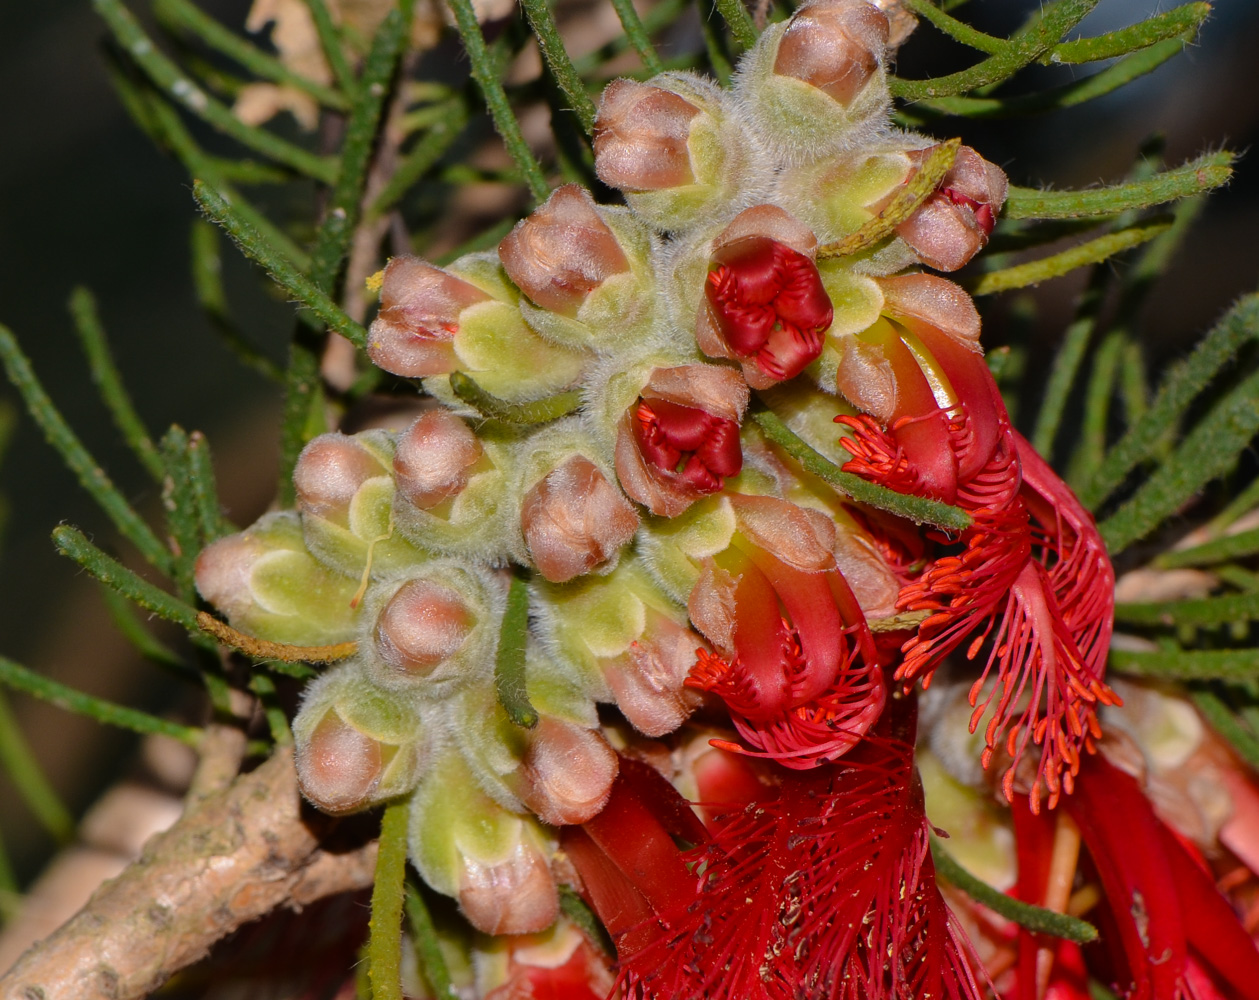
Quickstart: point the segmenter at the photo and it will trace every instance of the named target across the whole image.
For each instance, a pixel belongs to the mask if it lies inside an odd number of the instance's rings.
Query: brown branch
[[[198,611],[196,619],[198,627],[222,644],[260,660],[275,660],[285,662],[332,662],[352,656],[357,652],[357,643],[352,641],[323,646],[305,646],[279,643],[253,637],[239,631],[204,611]]]
[[[332,821],[304,816],[290,749],[284,749],[256,770],[192,807],[172,828],[149,842],[139,860],[99,889],[79,913],[50,936],[27,951],[0,981],[0,1000],[127,1000],[148,995],[176,972],[206,955],[213,944],[238,928],[284,904],[297,908],[323,897],[368,886],[374,877],[375,842],[337,853],[324,846]]]

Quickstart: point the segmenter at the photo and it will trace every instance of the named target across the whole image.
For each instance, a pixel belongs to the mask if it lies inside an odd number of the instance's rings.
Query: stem
[[[201,630],[212,636],[220,643],[259,660],[287,662],[315,662],[326,663],[338,661],[355,655],[359,645],[353,641],[323,646],[304,646],[274,642],[250,636],[235,629],[206,612],[196,612],[196,624]]]
[[[628,40],[638,53],[648,71],[653,75],[662,72],[664,67],[649,38],[631,0],[611,0]]]
[[[596,113],[595,105],[574,66],[557,28],[548,0],[521,0],[521,4],[532,28],[540,50],[557,85],[570,102],[572,112],[576,115],[584,132],[592,135]],[[639,22],[640,31],[643,25]]]
[[[403,907],[408,825],[410,802],[404,799],[387,805],[383,814],[371,908],[367,954],[373,1000],[402,1000],[401,979],[401,926]]]
[[[736,42],[744,49],[751,48],[757,41],[759,33],[751,16],[742,0],[714,0],[715,5],[725,20]]]
[[[531,425],[549,422],[571,413],[581,405],[581,392],[574,390],[531,402],[519,403],[509,403],[487,392],[474,379],[462,372],[455,371],[449,377],[450,387],[456,396],[485,416],[511,424]]]
[[[430,913],[424,902],[420,889],[408,878],[405,889],[405,908],[412,940],[414,944],[418,966],[429,987],[431,995],[438,998],[452,997],[455,991]]]
[[[513,576],[508,594],[506,610],[502,621],[494,675],[496,693],[499,701],[511,722],[517,726],[528,729],[535,728],[539,720],[538,712],[530,702],[527,691],[525,667],[528,627],[529,596],[527,586],[517,577]]]

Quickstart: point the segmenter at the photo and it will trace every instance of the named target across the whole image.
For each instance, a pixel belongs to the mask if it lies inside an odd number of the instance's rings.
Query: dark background
[[[276,439],[277,391],[233,361],[194,307],[186,247],[194,208],[183,167],[158,153],[130,123],[108,86],[100,47],[105,34],[86,0],[0,1],[0,320],[15,331],[55,400],[93,452],[141,509],[153,510],[157,492],[121,445],[95,396],[63,304],[76,283],[95,291],[120,364],[142,414],[155,434],[173,421],[210,434],[229,514],[242,524],[257,516],[271,493]],[[1221,146],[1246,151],[1259,133],[1259,5],[1250,0],[1219,0],[1198,46],[1117,95],[1030,123],[965,124],[962,135],[1021,184],[1084,185],[1123,177],[1145,138],[1162,132],[1169,164]],[[167,709],[175,695],[154,668],[137,664],[110,629],[93,584],[52,551],[48,532],[61,521],[80,525],[101,544],[112,546],[112,530],[24,417],[0,468],[0,492],[11,510],[0,546],[0,653],[81,687],[129,703]],[[1155,367],[1192,342],[1236,296],[1259,287],[1259,163],[1244,158],[1231,187],[1215,196],[1168,277],[1154,292],[1140,328]],[[79,810],[127,761],[131,741],[94,725],[12,696],[56,784]],[[233,305],[251,336],[279,360],[291,324],[289,306],[268,296],[249,268],[226,250],[226,280]],[[16,806],[13,791],[0,776],[0,814],[5,838],[28,874],[51,846]],[[923,27],[902,53],[901,71],[910,76],[956,68],[966,56]],[[1004,35],[1034,6],[1020,0],[972,0],[960,13],[986,30]],[[1172,5],[1154,0],[1105,0],[1081,30],[1095,35]],[[1074,285],[1062,281],[1039,292],[1048,354],[1070,308]],[[248,0],[213,0],[204,7],[227,24],[243,24]],[[1094,68],[1055,69],[1054,83]]]

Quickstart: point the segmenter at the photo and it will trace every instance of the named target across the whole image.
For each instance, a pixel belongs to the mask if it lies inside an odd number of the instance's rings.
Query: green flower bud
[[[321,564],[307,551],[297,513],[281,512],[266,515],[246,531],[215,541],[198,556],[195,573],[196,584],[202,597],[226,614],[232,626],[247,634],[272,641],[305,645],[328,645],[353,639],[358,618],[355,599],[358,582]]]
[[[355,811],[411,791],[423,772],[429,750],[416,706],[378,689],[363,673],[358,663],[350,663],[324,675],[308,687],[293,725],[299,781],[305,796],[322,810],[337,814]]]

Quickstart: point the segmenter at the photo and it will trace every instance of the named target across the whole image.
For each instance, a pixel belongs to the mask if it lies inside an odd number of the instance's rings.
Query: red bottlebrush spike
[[[905,701],[879,735],[868,738],[842,764],[781,773],[777,790],[746,783],[744,787],[763,793],[752,801],[704,805],[713,818],[708,841],[680,856],[692,871],[669,908],[654,907],[652,921],[616,938],[627,995],[653,1000],[828,1000],[864,997],[978,998],[981,993],[970,971],[966,944],[935,884],[920,790],[913,769],[913,701]],[[609,858],[635,846],[629,832],[603,844]],[[633,877],[626,877],[622,890],[636,888]],[[585,879],[588,863],[576,862]]]
[[[726,477],[736,475],[743,465],[738,426],[749,399],[748,388],[736,371],[713,365],[700,364],[653,370],[637,402],[628,409],[619,422],[615,454],[616,473],[626,494],[660,516],[677,516],[699,498],[721,490]]]
[[[994,442],[985,465],[958,485],[956,502],[971,515],[974,523],[959,536],[961,551],[938,556],[901,591],[898,608],[932,613],[905,644],[896,679],[905,683],[921,677],[925,685],[941,659],[982,628],[966,650],[973,659],[987,637],[993,635],[993,651],[971,693],[972,705],[978,702],[984,683],[995,667],[997,682],[972,717],[972,730],[991,706],[994,710],[986,731],[985,767],[1003,743],[1013,762],[1003,781],[1007,797],[1013,794],[1014,769],[1031,742],[1041,747],[1040,763],[1031,796],[1034,809],[1046,791],[1052,808],[1064,789],[1069,793],[1083,753],[1091,753],[1100,734],[1096,706],[1118,701],[1102,680],[1113,596],[1113,574],[1091,518],[1051,470],[1012,429],[983,359],[956,340],[919,321],[916,332],[960,402],[950,413],[952,446],[961,471],[973,467],[987,442]],[[924,493],[920,475],[898,440],[868,417],[840,417],[857,435],[848,448],[855,458],[844,467],[905,493]]]
[[[1104,913],[1118,932],[1112,946],[1111,969],[1124,970],[1131,982],[1115,984],[1124,995],[1142,1000],[1205,1000],[1219,996],[1259,1000],[1259,950],[1208,873],[1199,866],[1169,828],[1164,825],[1134,779],[1097,755],[1086,760],[1077,778],[1075,794],[1065,803],[1080,831],[1104,893]]]
[[[882,712],[886,693],[873,640],[857,600],[833,563],[834,525],[780,499],[731,495],[739,527],[731,547],[716,556],[703,571],[689,601],[692,620],[727,655],[724,659],[701,649],[687,686],[716,694],[726,702],[738,733],[761,754],[791,768],[805,768],[846,753],[860,740]]]
[[[705,290],[711,316],[722,341],[734,357],[752,360],[766,381],[761,387],[795,377],[821,353],[824,334],[833,320],[833,306],[823,287],[818,269],[810,257],[766,236],[750,236],[722,246],[711,257],[716,267],[709,275]]]

